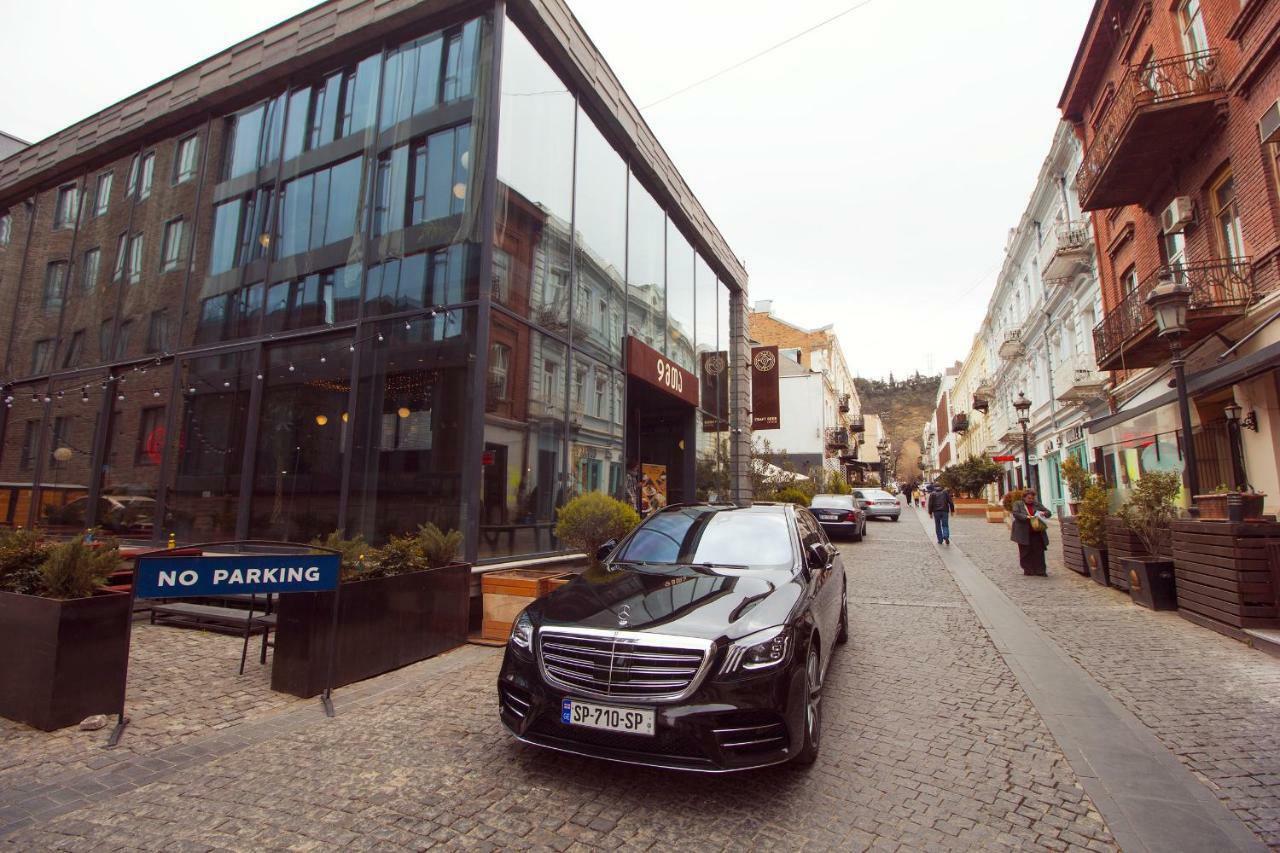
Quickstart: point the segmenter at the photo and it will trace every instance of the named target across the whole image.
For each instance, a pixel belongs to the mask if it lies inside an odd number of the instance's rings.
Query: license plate
[[[584,702],[565,698],[562,703],[562,722],[566,724],[634,734],[653,735],[655,714],[653,710],[613,707]]]
[[[838,515],[830,513],[819,513],[818,519],[828,521],[835,521],[839,519]]]

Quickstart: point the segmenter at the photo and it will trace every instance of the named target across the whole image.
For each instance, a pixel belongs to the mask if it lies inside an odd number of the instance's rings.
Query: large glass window
[[[379,235],[429,221],[464,212],[469,191],[470,125],[462,125],[396,148],[381,157],[377,165],[373,225],[373,234]]]
[[[166,440],[174,459],[173,469],[167,487],[167,505],[173,512],[173,531],[180,541],[215,541],[235,538],[241,487],[244,445],[248,432],[249,402],[257,370],[255,354],[250,350],[187,359],[181,364],[180,405],[178,432]]]
[[[313,274],[299,278],[275,283],[267,290],[266,331],[271,332],[303,328],[354,320],[358,316],[360,289],[360,265],[350,265]]]
[[[6,411],[6,425],[0,438],[3,442],[0,446],[0,525],[32,527],[31,505],[37,444],[46,407],[42,401],[46,386],[42,383],[37,386],[31,385],[11,387],[9,394],[13,399]]]
[[[314,86],[296,90],[289,96],[284,146],[285,159],[364,130],[373,124],[376,105],[380,55],[375,54],[348,68],[333,72]]]
[[[510,258],[510,274],[502,305],[555,332],[568,332],[570,285],[570,224],[573,213],[573,159],[575,107],[574,97],[513,23],[504,30],[498,154],[498,198],[495,246]]]
[[[546,552],[557,548],[553,535],[556,508],[572,495],[564,463],[566,409],[565,390],[568,362],[565,345],[517,320],[496,313],[490,331],[491,347],[502,351],[501,367],[495,369],[491,360],[487,386],[478,552],[481,558]]]
[[[346,434],[350,427],[349,398],[351,375],[351,336],[319,338],[269,349],[257,433],[250,533],[253,538],[306,542],[340,528],[339,506]]]
[[[276,257],[284,257],[322,247],[353,236],[360,184],[361,158],[356,157],[331,167],[313,172],[283,184],[280,203],[280,220],[276,243]]]
[[[462,500],[463,440],[465,429],[467,362],[474,340],[474,314],[455,310],[441,324],[423,319],[409,324],[389,321],[361,335],[357,404],[349,419],[354,430],[347,534],[361,533],[375,543],[414,531],[419,525],[430,521],[445,529],[459,529]]]
[[[228,179],[249,173],[275,160],[280,150],[281,135],[283,127],[283,97],[278,96],[242,111],[228,119],[224,177]]]
[[[616,365],[620,362],[625,305],[626,227],[627,170],[622,159],[608,143],[585,112],[579,110],[577,127],[576,240],[575,246],[578,287],[582,296],[575,308],[575,345],[583,348],[595,357]]]
[[[369,267],[366,285],[366,311],[370,314],[381,314],[453,304],[473,298],[476,290],[476,250],[468,244],[456,244],[444,249],[392,259]]]
[[[665,242],[665,215],[662,209],[632,175],[630,180],[628,234],[628,332],[660,352],[666,353]]]
[[[268,227],[273,191],[268,185],[242,197],[223,202],[213,208],[213,233],[210,251],[210,275],[216,275],[246,263],[265,257],[270,238]]]
[[[694,255],[691,246],[668,219],[666,258],[667,284],[667,355],[674,361],[692,372],[696,370],[694,338],[695,298],[694,275]]]
[[[574,374],[571,388],[569,424],[570,456],[568,462],[570,497],[589,492],[605,492],[621,498],[625,475],[623,440],[623,392],[625,379],[620,371],[575,351],[572,363]]]
[[[91,456],[96,419],[75,393],[69,396],[52,391],[46,404],[47,414],[43,422],[44,442],[38,517],[40,523],[56,532],[84,532],[84,507],[92,469]]]
[[[166,415],[172,398],[172,372],[167,364],[162,367],[130,373],[126,384],[120,385],[113,406],[110,429],[107,434],[106,453],[96,524],[115,535],[143,541],[166,538],[169,532],[179,535],[180,529],[189,526],[192,519],[171,506],[163,519],[157,517],[160,468],[166,444]]]
[[[265,303],[265,285],[260,281],[227,292],[204,296],[199,303],[194,332],[194,343],[201,344],[236,339],[259,334]]]
[[[479,52],[480,21],[476,19],[457,27],[416,40],[389,53],[386,60],[382,96],[381,128],[386,129],[415,115],[423,113],[443,103],[449,103],[472,95]]]

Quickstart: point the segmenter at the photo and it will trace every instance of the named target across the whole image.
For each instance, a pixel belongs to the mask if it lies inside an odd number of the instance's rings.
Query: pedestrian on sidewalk
[[[927,505],[928,513],[935,521],[935,532],[938,544],[950,544],[949,517],[951,513],[955,511],[954,501],[948,489],[944,487],[939,487],[928,495]]]
[[[1048,546],[1047,526],[1044,520],[1052,516],[1050,510],[1038,501],[1034,490],[1029,489],[1024,491],[1022,497],[1012,504],[1012,525],[1011,540],[1017,543],[1019,548],[1019,562],[1024,574],[1030,576],[1047,576],[1047,570],[1045,553]]]
[[[912,504],[912,498],[915,488],[914,483],[908,482],[904,488],[904,493],[906,501],[906,504],[909,508]]]

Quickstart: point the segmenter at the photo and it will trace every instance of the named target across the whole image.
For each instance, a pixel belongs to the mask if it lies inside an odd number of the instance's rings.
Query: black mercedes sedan
[[[786,504],[757,504],[748,508],[718,504],[673,505],[651,515],[622,542],[602,548],[602,563],[525,609],[515,621],[498,681],[500,718],[519,740],[555,750],[637,764],[709,772],[740,770],[785,762],[811,765],[820,750],[822,684],[836,644],[848,638],[846,577],[841,557],[807,509]]]

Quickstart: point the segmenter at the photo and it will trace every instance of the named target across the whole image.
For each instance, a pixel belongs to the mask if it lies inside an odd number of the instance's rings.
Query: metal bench
[[[260,655],[260,664],[265,665],[270,632],[276,628],[277,616],[272,612],[255,613],[256,596],[245,596],[250,605],[248,609],[200,604],[179,601],[153,604],[150,611],[152,624],[171,624],[218,629],[234,629],[244,637],[239,673],[243,674],[246,661],[249,640],[252,635],[261,633],[263,639]]]

